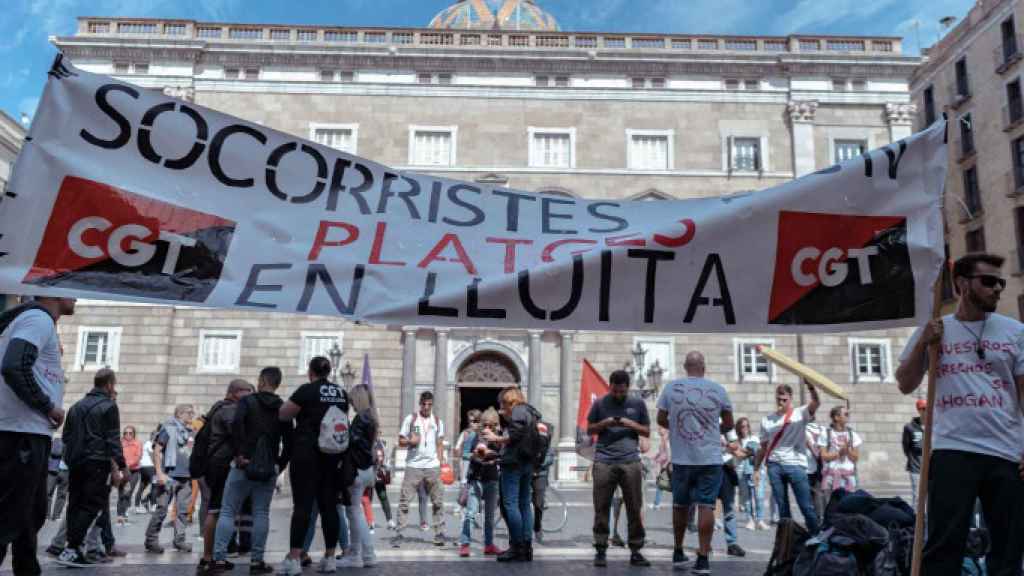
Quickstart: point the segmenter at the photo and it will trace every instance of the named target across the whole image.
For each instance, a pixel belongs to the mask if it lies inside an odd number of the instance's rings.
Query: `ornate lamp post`
[[[343,383],[346,390],[350,390],[354,382],[356,376],[356,372],[350,362],[346,362],[344,370],[342,370],[340,375]]]
[[[647,377],[654,395],[657,396],[660,392],[662,380],[665,370],[660,365],[660,361],[656,360],[654,364],[647,370]]]
[[[338,376],[338,371],[343,353],[336,340],[335,341],[327,354],[331,362],[335,382],[337,382]]]
[[[631,351],[633,358],[633,363],[627,363],[626,371],[630,374],[634,384],[634,389],[641,398],[646,399],[650,397],[656,393],[656,389],[647,388],[648,383],[646,378],[652,377],[654,373],[650,370],[646,371],[644,369],[647,350],[643,348],[638,341],[635,346]],[[662,371],[659,366],[658,376],[659,384]]]

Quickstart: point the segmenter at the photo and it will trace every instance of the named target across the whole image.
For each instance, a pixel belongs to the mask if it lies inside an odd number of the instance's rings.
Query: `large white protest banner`
[[[771,189],[725,197],[659,202],[571,199],[404,172],[111,78],[81,71],[57,59],[0,210],[0,292],[335,315],[376,323],[680,332],[813,332],[918,325],[930,318],[931,290],[943,265],[942,195],[947,166],[943,123],[859,158]]]

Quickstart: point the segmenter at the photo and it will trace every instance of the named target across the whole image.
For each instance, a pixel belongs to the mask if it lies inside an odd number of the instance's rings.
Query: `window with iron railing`
[[[632,48],[651,49],[658,49],[665,48],[665,40],[661,38],[644,38],[632,38],[631,42]]]
[[[1024,137],[1018,137],[1011,142],[1011,153],[1014,173],[1015,185],[1016,189],[1024,188]]]
[[[827,40],[827,49],[830,51],[855,52],[863,52],[865,49],[864,41],[860,40],[838,39]]]
[[[262,29],[258,28],[240,28],[232,27],[228,29],[228,37],[232,39],[258,39],[262,37]]]
[[[799,42],[799,48],[801,52],[814,52],[820,50],[820,42],[815,39],[800,39]]]
[[[1015,22],[1012,16],[1001,23],[1002,47],[1003,63],[1009,62],[1018,55],[1019,50],[1015,28]]]
[[[481,39],[480,35],[476,34],[462,34],[460,37],[460,44],[466,46],[476,46],[481,45]]]
[[[1011,124],[1015,124],[1024,118],[1024,98],[1022,98],[1021,82],[1019,77],[1006,85],[1008,119]]]
[[[529,36],[523,35],[514,35],[509,37],[509,46],[516,47],[528,47],[530,44],[529,40],[530,40]]]
[[[765,51],[782,52],[788,51],[788,42],[784,40],[766,40],[763,42]]]
[[[983,207],[979,188],[977,166],[971,166],[963,171],[964,201],[966,207],[972,217],[976,217]]]
[[[89,22],[87,29],[90,34],[108,34],[110,30],[110,24],[106,22]]]
[[[875,51],[880,52],[892,52],[894,49],[893,43],[890,41],[876,41],[878,40],[872,42],[872,47]]]
[[[970,96],[970,91],[966,57],[957,61],[955,65],[956,89],[958,97],[963,98]]]
[[[157,23],[129,22],[122,22],[118,24],[118,32],[121,34],[157,34],[158,32]]]
[[[975,149],[973,125],[972,117],[970,113],[962,115],[959,122],[961,141],[961,156],[967,156],[973,153]]]
[[[187,28],[185,24],[169,24],[164,25],[164,34],[172,36],[182,36],[186,35]]]
[[[865,153],[867,146],[865,140],[835,140],[835,163],[840,163],[860,157]]]
[[[271,29],[270,34],[271,40],[283,41],[287,41],[291,39],[291,31],[288,29]]]
[[[923,93],[925,122],[925,126],[929,126],[936,121],[936,117],[934,91],[934,86],[928,86]]]
[[[699,39],[697,43],[698,50],[717,50],[719,46],[718,40],[714,39]]]
[[[569,36],[536,36],[536,45],[540,47],[554,47],[558,48],[565,47],[569,47]]]
[[[621,48],[625,48],[626,45],[624,37],[604,37],[604,46],[607,48],[612,48],[616,49]]]
[[[222,35],[222,29],[219,27],[213,27],[201,26],[197,28],[197,36],[201,38],[220,38]]]
[[[318,35],[316,30],[297,30],[296,37],[297,40],[303,42],[314,42],[318,40]]]
[[[375,31],[371,32],[364,32],[364,41],[369,44],[383,44],[387,43],[387,33],[380,31]]]
[[[575,47],[580,48],[596,48],[598,44],[596,37],[592,36],[577,36],[574,40]]]
[[[409,32],[393,32],[392,35],[392,43],[397,44],[414,44],[414,34]]]
[[[725,50],[736,51],[757,51],[757,41],[752,39],[726,39],[724,43],[725,45]]]
[[[345,31],[329,30],[324,32],[324,40],[328,42],[353,43],[358,43],[358,31]]]
[[[690,39],[683,39],[673,38],[671,42],[672,49],[686,50],[690,50],[692,47],[692,43]]]

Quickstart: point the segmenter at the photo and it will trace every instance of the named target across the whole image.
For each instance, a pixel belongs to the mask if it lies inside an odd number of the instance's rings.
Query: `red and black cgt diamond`
[[[187,302],[204,302],[220,278],[236,225],[234,221],[139,195],[91,180],[68,176],[63,181],[33,265],[23,281],[31,284]]]
[[[907,243],[907,223],[904,217],[842,215],[783,211],[779,218],[777,253],[768,320],[770,324],[797,325],[822,325],[911,318],[915,315],[914,278]]]

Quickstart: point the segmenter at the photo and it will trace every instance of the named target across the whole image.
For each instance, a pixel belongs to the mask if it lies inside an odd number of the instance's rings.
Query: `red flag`
[[[590,436],[586,433],[588,425],[587,419],[593,402],[603,396],[608,394],[610,390],[609,386],[601,375],[585,358],[582,367],[581,382],[576,427],[576,451],[582,457],[592,460],[594,453],[594,447],[596,443],[596,437]]]

